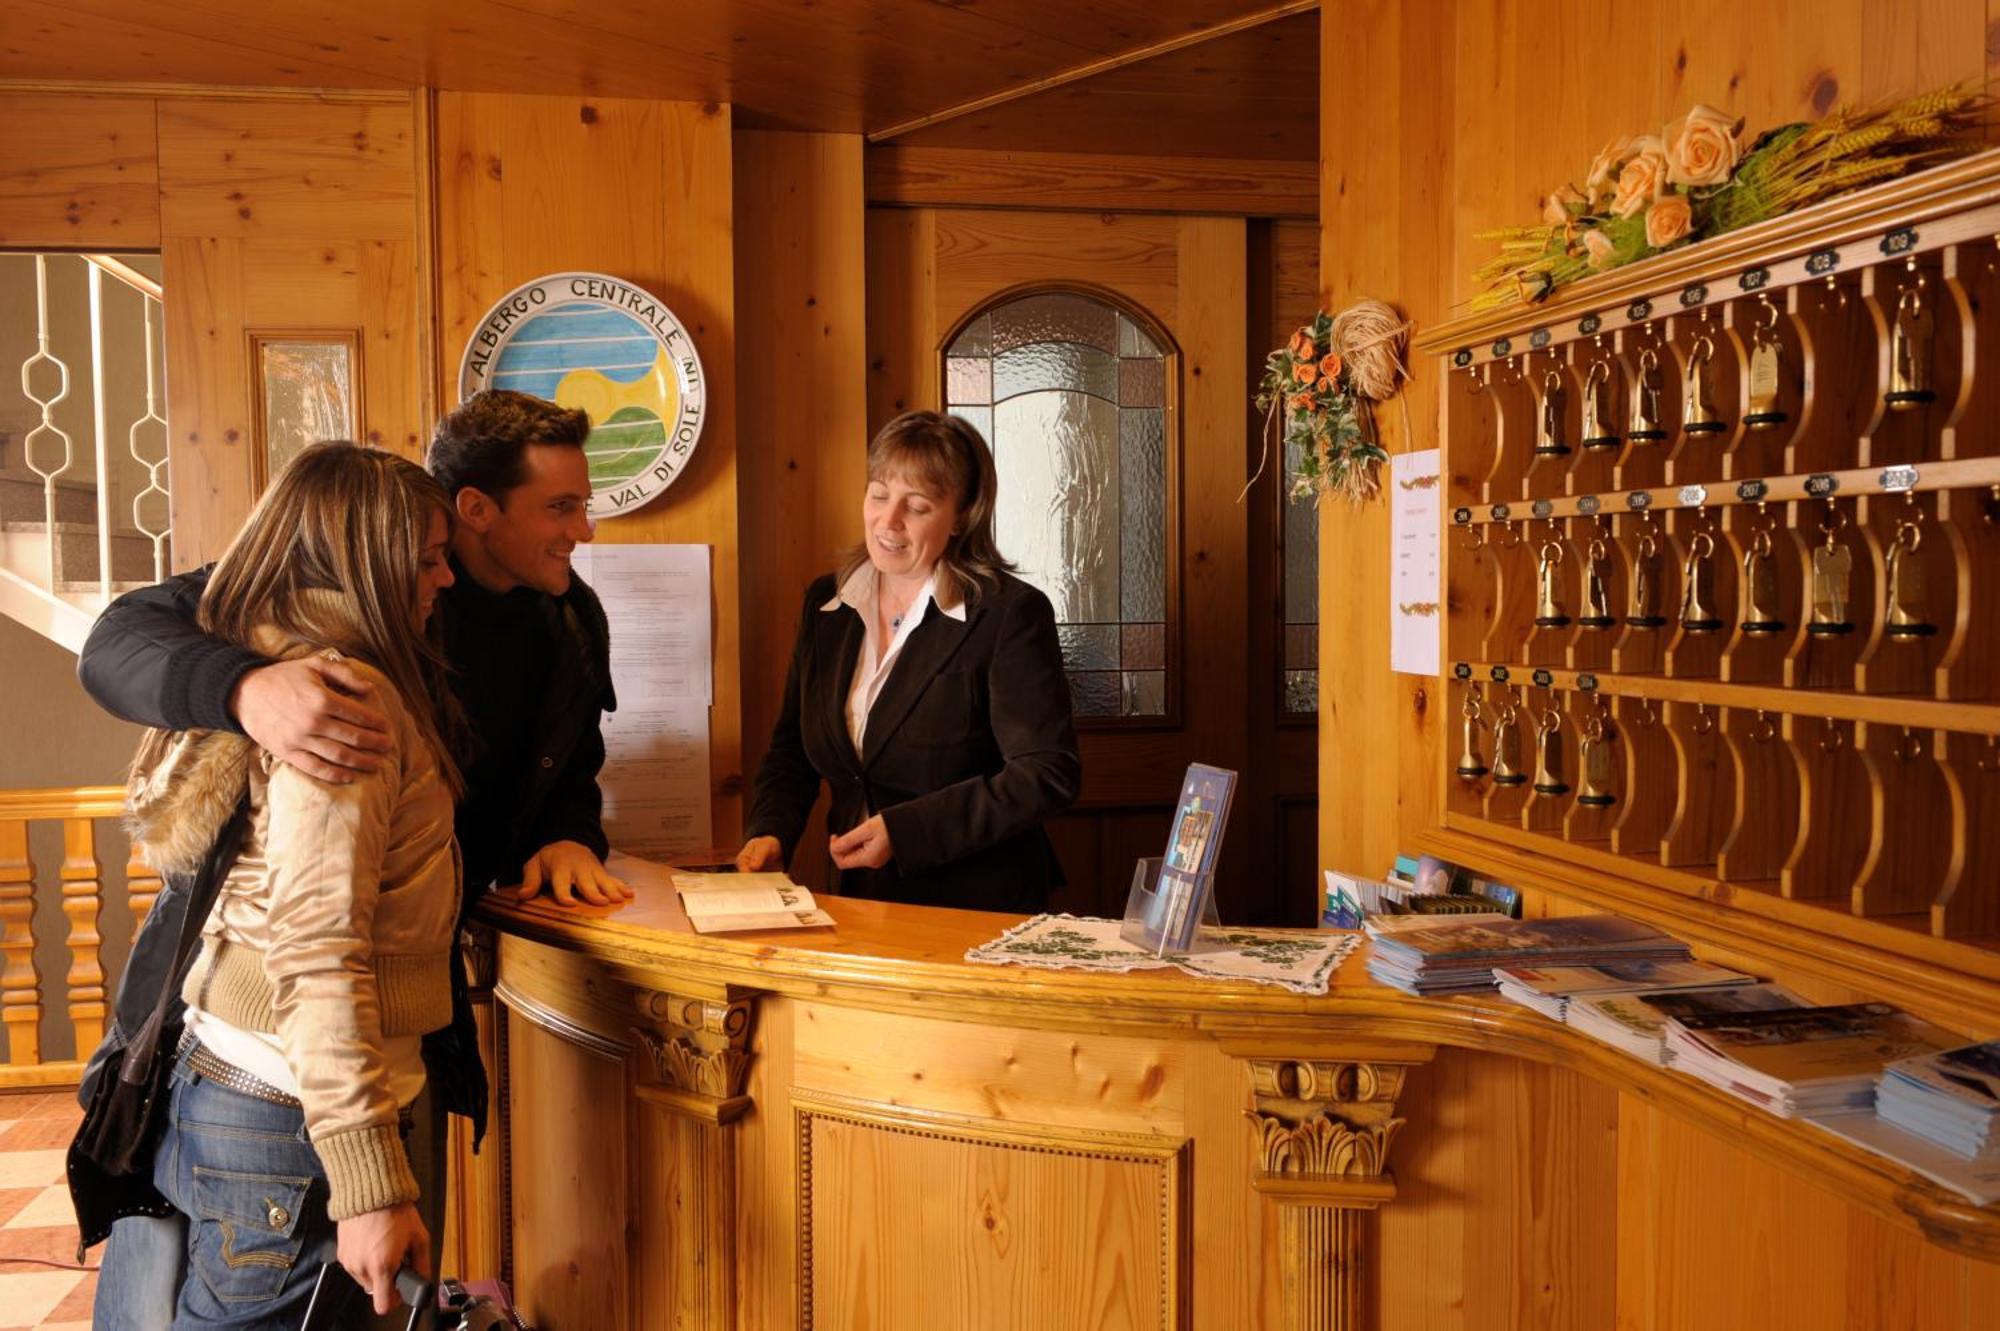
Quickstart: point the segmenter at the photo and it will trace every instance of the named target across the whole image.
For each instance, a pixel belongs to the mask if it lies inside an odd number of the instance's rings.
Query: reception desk
[[[613,912],[489,902],[492,1065],[497,1069],[498,1145],[473,1166],[453,1218],[468,1265],[494,1257],[541,1331],[659,1327],[790,1331],[794,1328],[1350,1329],[1372,1324],[1377,1209],[1395,1207],[1400,1095],[1442,1049],[1474,1049],[1568,1067],[1812,1179],[1815,1187],[1940,1246],[1990,1261],[2000,1255],[1997,1217],[1814,1130],[1769,1117],[1675,1074],[1645,1066],[1498,999],[1417,1000],[1370,983],[1356,955],[1321,998],[1158,971],[1105,974],[966,964],[963,954],[1016,921],[995,915],[827,899],[837,929],[702,937],[691,932],[662,870],[628,863],[639,897]]]

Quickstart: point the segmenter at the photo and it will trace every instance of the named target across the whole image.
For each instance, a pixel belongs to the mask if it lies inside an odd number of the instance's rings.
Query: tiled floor
[[[54,1268],[44,1262],[72,1266],[76,1256],[77,1233],[64,1179],[65,1149],[81,1117],[72,1092],[0,1094],[0,1328],[38,1328],[42,1331],[88,1331],[96,1279],[96,1273]],[[100,1253],[93,1251],[88,1259],[93,1268]]]

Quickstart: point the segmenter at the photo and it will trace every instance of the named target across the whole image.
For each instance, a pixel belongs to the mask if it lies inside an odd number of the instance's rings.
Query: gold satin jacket
[[[150,732],[135,764],[129,794],[135,835],[155,869],[179,873],[199,860],[247,786],[252,816],[245,842],[204,928],[201,952],[182,991],[187,1001],[235,1026],[277,1036],[300,1090],[308,1132],[330,1182],[329,1214],[336,1221],[418,1197],[418,1188],[402,1146],[391,1079],[421,1057],[416,1039],[385,1041],[385,1037],[419,1036],[449,1024],[451,946],[461,888],[452,796],[430,745],[386,675],[351,657],[347,662],[375,686],[370,701],[389,716],[394,747],[379,769],[343,786],[325,783],[284,764],[243,737],[218,731]]]

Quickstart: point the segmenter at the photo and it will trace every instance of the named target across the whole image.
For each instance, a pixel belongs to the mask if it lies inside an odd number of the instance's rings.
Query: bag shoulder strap
[[[173,960],[150,1015],[127,1049],[119,1070],[120,1081],[137,1083],[148,1080],[169,1011],[189,969],[204,928],[224,881],[240,854],[250,821],[250,804],[247,792],[215,839],[191,883]]]

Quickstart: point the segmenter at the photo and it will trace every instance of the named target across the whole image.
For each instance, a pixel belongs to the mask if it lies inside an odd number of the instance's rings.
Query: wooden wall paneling
[[[1321,136],[1328,160],[1322,179],[1320,280],[1323,306],[1334,311],[1364,296],[1392,300],[1408,318],[1424,321],[1444,316],[1449,296],[1455,135],[1465,129],[1435,89],[1450,85],[1456,60],[1474,58],[1485,69],[1489,54],[1453,50],[1454,10],[1436,0],[1402,4],[1378,2],[1347,7],[1321,30],[1323,70],[1351,69],[1355,51],[1367,51],[1377,87],[1367,99],[1346,98],[1338,81],[1322,83]],[[1320,501],[1321,596],[1320,859],[1326,865],[1370,874],[1382,872],[1418,829],[1438,823],[1444,794],[1436,773],[1442,723],[1432,702],[1436,681],[1392,675],[1388,662],[1388,513],[1386,500],[1354,509],[1335,499]],[[1420,372],[1396,403],[1377,413],[1383,441],[1393,454],[1437,445],[1440,386]]]
[[[1245,402],[1249,395],[1243,349],[1248,343],[1245,228],[1240,218],[1190,217],[1178,221],[1178,310],[1172,325],[1181,342],[1181,577],[1183,692],[1185,699],[1238,697],[1242,691],[1243,647],[1250,627],[1244,592],[1247,582],[1247,521],[1241,504],[1199,502],[1195,496],[1236,496],[1248,478],[1242,444]],[[1189,743],[1207,761],[1235,770],[1242,768],[1245,740],[1240,710],[1183,704]],[[1244,849],[1240,841],[1225,841],[1224,856]]]
[[[160,237],[155,103],[145,97],[94,97],[0,92],[0,123],[8,127],[0,137],[0,248],[132,250],[158,248]]]
[[[424,335],[425,280],[418,263],[423,244],[413,239],[391,240],[371,239],[360,242],[358,291],[363,363],[360,438],[373,446],[388,448],[421,464],[432,432],[426,402],[430,377],[423,356],[429,341]]]
[[[589,1326],[616,1331],[631,1325],[625,1295],[631,1270],[627,1238],[628,1185],[634,1183],[628,1165],[630,1100],[625,1089],[625,1064],[586,1049],[517,1014],[509,1014],[509,1117],[514,1165],[510,1177],[513,1291],[524,1316],[538,1326]],[[577,1134],[587,1123],[591,1149],[575,1150]]]
[[[709,416],[693,459],[674,485],[645,509],[600,522],[597,539],[615,542],[693,542],[712,547],[714,700],[709,719],[714,841],[733,846],[740,828],[742,791],[736,416],[736,393],[731,126],[727,107],[677,102],[449,93],[438,96],[440,342],[436,375],[442,404],[457,403],[455,376],[465,340],[490,304],[519,283],[552,271],[588,269],[623,278],[661,297],[690,329],[708,380]],[[608,182],[616,182],[618,206],[599,204]]]
[[[252,441],[248,349],[240,316],[245,304],[241,239],[178,237],[165,240],[162,249],[163,285],[172,297],[164,302],[164,339],[171,481],[172,556],[176,570],[196,567],[219,556],[248,512],[252,499]]]
[[[1186,1146],[1178,1140],[1095,1132],[1060,1133],[899,1113],[880,1105],[839,1106],[816,1097],[794,1096],[800,1116],[801,1223],[809,1237],[803,1322],[816,1328],[900,1331],[949,1325],[979,1331],[1025,1326],[1087,1327],[1095,1331],[1148,1331],[1185,1325],[1189,1272],[1185,1250]]]
[[[409,241],[414,223],[414,131],[406,103],[342,105],[292,101],[253,103],[225,100],[165,101],[159,109],[160,208],[163,234],[225,236],[313,241],[333,238]]]
[[[1208,212],[1266,217],[1311,218],[1318,212],[1318,175],[1316,162],[1070,152],[1007,151],[987,148],[940,148],[893,143],[870,147],[865,155],[868,202],[902,206],[958,206],[1130,212]]]
[[[1189,1327],[1272,1326],[1278,1291],[1276,1264],[1279,1251],[1274,1228],[1257,1250],[1264,1258],[1258,1265],[1201,1261],[1201,1253],[1216,1251],[1234,1235],[1260,1231],[1278,1209],[1256,1194],[1252,1186],[1253,1144],[1243,1120],[1253,1103],[1244,1064],[1208,1043],[1177,1046],[1183,1056],[1181,1097],[1185,1135],[1193,1141],[1225,1143],[1223,1150],[1197,1150],[1192,1153],[1189,1243],[1192,1254]],[[1214,1093],[1213,1087],[1239,1086],[1236,1096]],[[1210,1088],[1209,1093],[1186,1093],[1196,1087]],[[1230,1152],[1227,1145],[1241,1141],[1240,1150]]]
[[[966,313],[1002,289],[1021,283],[1023,271],[1034,273],[1036,282],[1103,285],[1108,271],[1116,270],[1116,288],[1170,328],[1184,335],[1178,300],[1182,268],[1176,252],[1184,222],[1171,217],[1107,214],[1090,221],[1071,214],[947,210],[935,214],[937,339],[941,340]],[[1228,271],[1240,289],[1240,264]],[[1243,317],[1239,300],[1236,319]]]
[[[928,209],[900,210],[869,208],[866,220],[867,382],[868,428],[870,435],[899,413],[940,401],[936,348],[942,331],[936,327],[936,211]]]
[[[252,504],[262,441],[254,437],[255,367],[249,363],[248,332],[352,328],[361,345],[361,437],[416,455],[425,427],[418,356],[423,295],[417,230],[417,124],[409,98],[352,103],[226,98],[163,99],[158,116],[160,216],[166,300],[167,388],[176,567],[195,566],[218,556]]]
[[[1759,1327],[1782,1331],[1871,1331],[1886,1327],[1968,1331],[1986,1324],[2000,1267],[1959,1258],[1928,1245],[1919,1237],[1852,1208],[1831,1204],[1815,1185],[1630,1097],[1620,1104],[1620,1211],[1620,1292],[1617,1325],[1621,1331],[1707,1331],[1713,1328]]]
[[[744,780],[752,783],[781,704],[804,589],[834,565],[836,552],[858,540],[868,438],[865,255],[861,138],[857,136],[738,131],[735,139],[737,321],[757,334],[739,341],[739,409],[738,507],[742,605],[750,609],[742,624]],[[817,823],[802,838],[797,870],[818,869],[824,840]]]
[[[796,1125],[786,1089],[792,1084],[795,1040],[802,1007],[786,997],[760,996],[751,1046],[752,1059],[744,1090],[753,1107],[738,1125],[736,1167],[738,1186],[738,1316],[741,1327],[768,1331],[789,1331],[799,1326]]]

